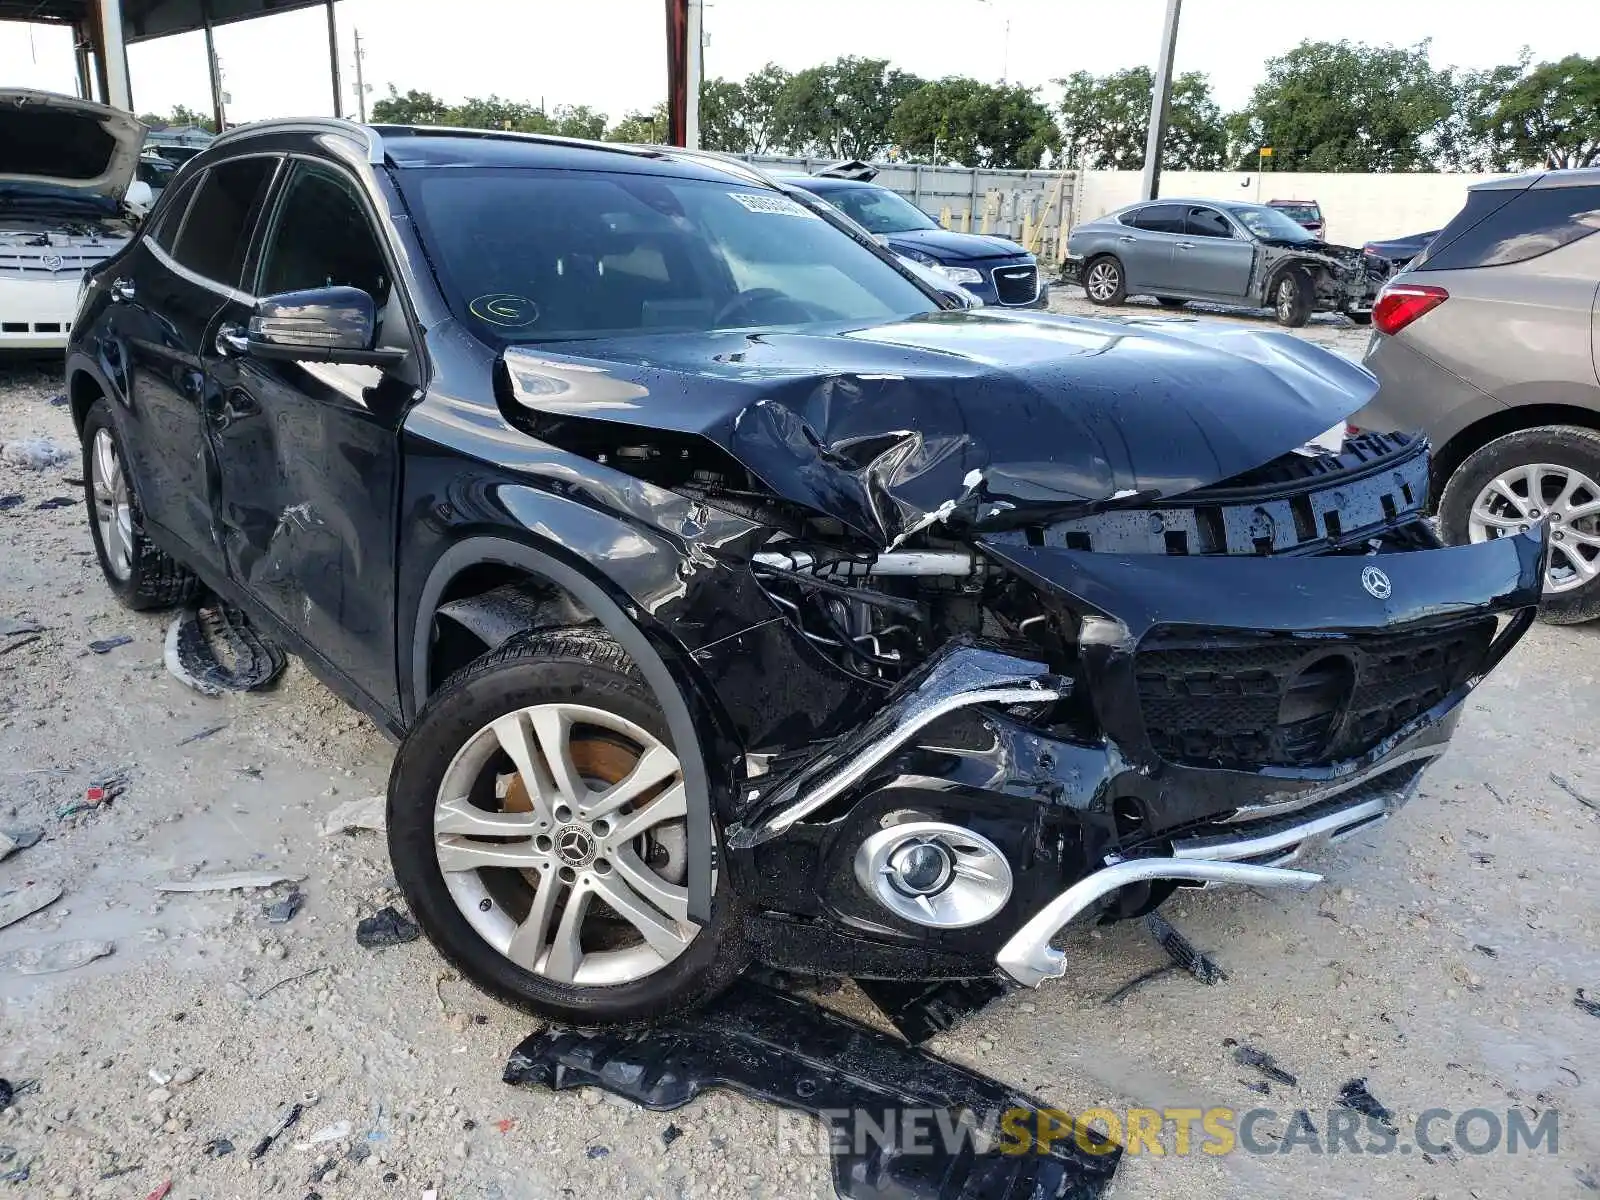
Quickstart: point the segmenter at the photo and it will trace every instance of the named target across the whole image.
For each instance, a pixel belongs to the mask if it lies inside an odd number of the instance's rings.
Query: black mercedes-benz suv
[[[183,603],[202,586],[241,607],[337,691],[401,739],[388,793],[388,846],[409,906],[438,948],[484,988],[534,1011],[584,1024],[641,1019],[705,1000],[754,958],[782,968],[880,978],[1008,977],[1032,985],[1067,969],[1050,937],[1076,915],[1135,916],[1189,883],[1310,886],[1320,877],[1288,866],[1308,849],[1384,820],[1449,740],[1464,698],[1533,620],[1545,551],[1543,527],[1483,544],[1441,549],[1426,522],[1427,447],[1404,432],[1346,427],[1374,389],[1365,370],[1288,335],[1141,317],[1090,320],[953,307],[856,227],[805,204],[745,165],[683,151],[305,119],[231,129],[190,163],[127,248],[89,274],[65,369],[82,442],[92,535],[109,586],[134,609]]]

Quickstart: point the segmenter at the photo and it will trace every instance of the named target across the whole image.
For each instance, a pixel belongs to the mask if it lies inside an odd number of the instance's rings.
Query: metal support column
[[[700,96],[703,77],[703,0],[688,0],[686,39],[687,92],[685,114],[685,148],[693,150],[700,149]]]
[[[226,127],[226,118],[220,65],[214,45],[211,6],[210,0],[202,0],[203,27],[213,110],[214,130],[220,134]]]
[[[326,0],[331,79],[333,95],[333,116],[340,117],[344,116],[341,75],[335,7],[335,0]]]
[[[1155,199],[1158,195],[1163,146],[1168,122],[1173,63],[1178,30],[1181,0],[1167,0],[1165,20],[1152,97],[1152,101],[1141,187],[1141,198],[1147,200]]]
[[[126,55],[122,17],[121,0],[98,0],[98,9],[103,90],[103,101],[110,106],[132,112],[133,106]]]
[[[72,25],[78,96],[83,99],[92,101],[95,97],[94,84],[94,69],[91,63],[90,52],[93,42],[87,26],[80,22]]]

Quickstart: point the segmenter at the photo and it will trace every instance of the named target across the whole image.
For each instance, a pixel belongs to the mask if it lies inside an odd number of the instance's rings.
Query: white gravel
[[[24,497],[0,514],[0,616],[35,618],[46,631],[0,657],[0,827],[42,825],[45,840],[0,862],[0,891],[34,879],[66,882],[62,900],[0,932],[0,953],[80,938],[114,942],[115,954],[61,975],[0,977],[0,1077],[39,1085],[0,1116],[1,1172],[30,1165],[18,1196],[139,1198],[172,1178],[174,1199],[233,1197],[488,1197],[831,1197],[825,1160],[777,1150],[778,1120],[767,1107],[714,1094],[675,1114],[653,1114],[596,1093],[548,1095],[499,1083],[507,1052],[535,1026],[451,976],[425,941],[369,952],[354,943],[355,920],[398,900],[379,833],[321,834],[320,825],[340,804],[382,791],[393,747],[294,664],[275,691],[207,700],[162,670],[163,616],[124,613],[100,582],[73,463],[27,471],[0,457],[0,493]],[[1317,1125],[1345,1080],[1364,1075],[1408,1135],[1427,1107],[1560,1110],[1560,1153],[1480,1156],[1125,1157],[1115,1197],[1590,1196],[1600,1175],[1600,1021],[1572,1004],[1576,987],[1600,994],[1600,911],[1592,878],[1600,847],[1600,816],[1550,780],[1553,771],[1584,797],[1600,797],[1593,731],[1600,727],[1600,628],[1538,628],[1470,704],[1453,752],[1396,822],[1327,853],[1328,886],[1307,896],[1207,893],[1170,905],[1170,917],[1232,975],[1216,988],[1168,974],[1108,1007],[1101,997],[1163,960],[1138,924],[1075,932],[1067,941],[1075,965],[1065,982],[1003,1000],[933,1046],[1071,1110],[1102,1104],[1309,1108]],[[54,369],[0,363],[0,441],[75,438]],[[157,893],[160,880],[263,869],[305,876],[306,906],[288,924],[268,924],[261,909],[288,889],[185,895]],[[1300,1081],[1269,1099],[1244,1089],[1224,1037],[1270,1050]],[[62,817],[94,778],[125,768],[127,790],[95,810]],[[306,1111],[256,1164],[246,1154],[292,1102]],[[1346,351],[1366,334],[1320,319],[1307,335]],[[86,642],[125,633],[135,640],[102,656],[85,652]],[[352,1132],[300,1149],[318,1131],[348,1121]],[[81,501],[53,511],[34,506],[58,494]],[[864,1013],[860,996],[846,989],[835,1003]],[[685,1131],[668,1149],[660,1136],[670,1122]],[[180,747],[181,739],[218,724],[222,731]]]

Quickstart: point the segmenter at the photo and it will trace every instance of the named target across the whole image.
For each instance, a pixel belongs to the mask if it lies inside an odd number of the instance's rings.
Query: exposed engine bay
[[[1297,268],[1304,270],[1313,282],[1315,311],[1368,312],[1390,271],[1388,262],[1364,254],[1361,249],[1318,241],[1308,242],[1258,238],[1259,248],[1255,257],[1250,291],[1262,306],[1270,305],[1274,289],[1286,270]]]

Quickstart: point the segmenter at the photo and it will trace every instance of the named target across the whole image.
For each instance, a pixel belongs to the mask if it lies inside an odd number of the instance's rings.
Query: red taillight
[[[1373,326],[1381,333],[1392,336],[1448,299],[1449,295],[1445,289],[1435,286],[1406,283],[1387,286],[1379,294],[1372,312]]]

